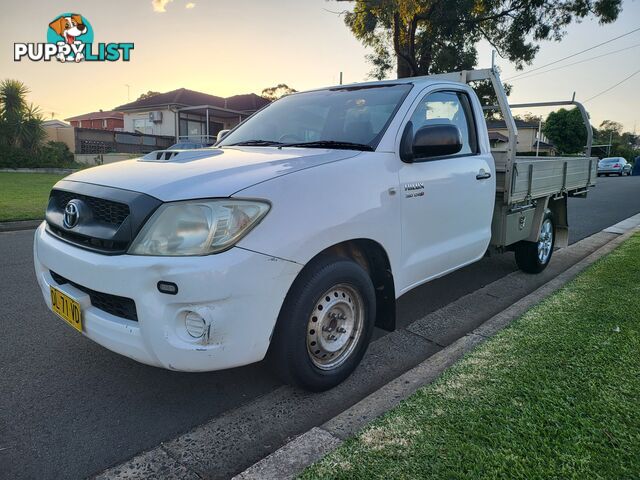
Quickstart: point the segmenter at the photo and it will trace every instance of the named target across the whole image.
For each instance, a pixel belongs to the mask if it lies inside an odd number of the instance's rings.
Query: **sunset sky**
[[[0,36],[0,78],[15,78],[25,83],[31,90],[29,100],[40,106],[47,116],[62,119],[100,109],[108,110],[127,101],[127,83],[130,87],[130,99],[135,100],[141,93],[151,90],[163,92],[182,87],[222,96],[253,92],[284,82],[300,91],[338,83],[339,72],[343,70],[345,83],[366,80],[370,67],[365,59],[366,51],[343,24],[342,17],[331,12],[343,10],[348,4],[322,0],[236,0],[232,1],[180,0],[43,1],[21,0],[3,3]],[[602,55],[599,59],[525,79],[513,80],[514,89],[510,102],[569,99],[575,90],[578,100],[585,100],[612,86],[640,69],[640,35],[639,31],[550,68]],[[13,42],[45,42],[49,22],[62,12],[78,12],[90,20],[95,32],[94,42],[135,42],[131,62],[85,62],[77,65],[52,62],[13,61]],[[640,0],[624,0],[624,10],[616,23],[602,27],[592,20],[570,26],[562,43],[544,43],[531,69],[549,63],[640,27]],[[640,78],[640,73],[618,87],[586,104],[595,126],[605,119],[620,121],[629,130],[640,129]],[[479,67],[490,67],[491,48],[481,44]],[[497,59],[504,80],[517,74],[507,60]],[[627,47],[625,51],[604,55]]]

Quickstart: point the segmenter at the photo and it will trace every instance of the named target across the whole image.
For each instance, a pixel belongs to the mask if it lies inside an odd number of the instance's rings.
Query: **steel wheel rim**
[[[323,370],[335,369],[344,363],[354,351],[362,334],[364,322],[364,301],[361,294],[353,287],[347,284],[338,284],[326,291],[317,301],[308,321],[306,340],[309,357],[315,366]]]
[[[538,242],[538,258],[541,264],[547,263],[551,254],[553,245],[553,226],[551,220],[547,219],[543,223],[541,229],[540,238]]]

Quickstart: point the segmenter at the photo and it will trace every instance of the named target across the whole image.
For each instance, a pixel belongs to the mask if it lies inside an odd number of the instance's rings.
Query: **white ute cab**
[[[226,135],[214,148],[186,151],[160,151],[135,159],[76,172],[54,185],[44,221],[35,234],[34,254],[37,279],[48,306],[79,332],[110,350],[147,364],[179,371],[207,371],[237,367],[267,358],[284,381],[312,390],[325,390],[341,382],[355,369],[366,351],[375,325],[391,331],[395,325],[395,300],[412,288],[481,259],[489,251],[515,250],[517,264],[526,272],[541,272],[567,237],[566,196],[584,196],[596,176],[596,161],[587,155],[579,158],[516,157],[517,131],[499,79],[493,70],[477,70],[427,77],[339,86],[287,96],[262,109]],[[481,103],[468,83],[478,80],[491,81],[509,132],[509,144],[492,153]]]

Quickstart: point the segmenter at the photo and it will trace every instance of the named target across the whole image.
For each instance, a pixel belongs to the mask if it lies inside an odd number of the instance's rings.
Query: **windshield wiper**
[[[224,145],[222,146],[269,146],[282,145],[282,142],[273,141],[256,139],[257,140],[250,140],[238,142],[232,144]]]
[[[322,140],[318,141],[289,143],[279,145],[278,148],[289,147],[321,148],[336,149],[349,149],[365,151],[374,151],[374,148],[367,144],[340,141],[326,140]]]

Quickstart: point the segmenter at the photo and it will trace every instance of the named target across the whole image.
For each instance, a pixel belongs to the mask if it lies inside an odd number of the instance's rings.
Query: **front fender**
[[[392,153],[364,152],[354,157],[304,170],[270,180],[237,192],[233,197],[264,198],[272,203],[271,210],[260,224],[239,242],[238,246],[299,263],[305,264],[323,250],[342,242],[356,238],[373,240],[381,245],[388,254],[392,272],[399,265],[401,238],[401,211],[398,174],[399,162]]]

